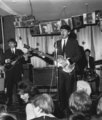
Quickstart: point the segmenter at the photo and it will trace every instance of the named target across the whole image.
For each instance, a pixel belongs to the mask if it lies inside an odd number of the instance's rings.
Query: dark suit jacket
[[[95,68],[94,58],[90,56],[89,57],[89,64],[91,69],[94,70]],[[88,66],[88,60],[86,63],[86,69]]]
[[[16,67],[20,69],[22,67],[22,63],[24,59],[23,57],[23,53],[20,49],[16,49],[15,52],[15,54],[12,54],[11,49],[9,49],[5,51],[4,56],[4,64],[6,59],[15,60],[16,58],[17,61],[15,65],[14,64],[14,69]]]
[[[58,55],[64,55],[65,52],[67,58],[70,58],[70,62],[73,63],[74,62],[75,63],[80,59],[81,55],[78,45],[78,44],[77,40],[73,37],[69,36],[68,40],[64,49],[64,52],[62,49],[61,44],[61,40],[57,41],[57,43]]]
[[[84,72],[84,70],[86,66],[87,62],[84,49],[83,47],[79,45],[80,53],[81,51],[81,56],[77,63],[76,72],[78,75],[82,75]]]
[[[25,60],[23,56],[23,52],[19,49],[17,49],[15,50],[15,54],[12,53],[10,49],[6,50],[3,57],[4,57],[3,60],[3,61],[6,65],[5,61],[6,59],[15,60],[16,59],[17,60],[16,64],[12,66],[8,69],[7,70],[5,66],[5,72],[6,76],[5,81],[5,87],[7,84],[11,84],[15,83],[15,84],[19,82],[21,79],[21,75],[23,72],[23,61]]]

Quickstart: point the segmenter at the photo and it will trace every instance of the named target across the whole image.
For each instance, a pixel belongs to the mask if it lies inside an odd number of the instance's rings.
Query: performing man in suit
[[[23,70],[23,62],[25,62],[25,59],[23,55],[24,54],[21,50],[16,48],[17,46],[17,42],[13,39],[9,39],[8,42],[9,49],[6,50],[4,54],[4,58],[3,62],[4,60],[5,72],[5,88],[7,92],[7,104],[10,105],[13,103],[13,94],[14,96],[13,92],[15,92],[16,95],[17,86],[18,82],[22,80]]]
[[[57,62],[55,63],[59,66],[61,66],[58,70],[58,91],[60,107],[65,114],[66,114],[67,111],[68,115],[70,110],[67,108],[69,108],[68,105],[69,98],[74,89],[76,81],[75,68],[77,62],[80,58],[81,56],[77,40],[76,39],[76,35],[73,31],[72,33],[70,26],[66,25],[62,25],[60,29],[61,35],[61,40],[59,40],[56,42],[55,43],[55,49],[57,49],[57,57],[55,58],[58,58]],[[59,56],[59,55],[63,56],[63,59],[60,57]],[[67,70],[69,71],[66,71]]]

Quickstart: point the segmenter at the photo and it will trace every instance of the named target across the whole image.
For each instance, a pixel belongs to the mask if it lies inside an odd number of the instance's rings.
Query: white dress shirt
[[[13,48],[11,49],[12,53],[16,54],[15,53],[15,48]]]
[[[62,48],[63,50],[63,46],[66,45],[68,38],[64,38],[66,39],[62,39],[61,46],[62,44]]]

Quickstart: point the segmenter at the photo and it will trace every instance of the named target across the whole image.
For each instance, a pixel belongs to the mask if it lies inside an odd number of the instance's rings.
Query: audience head
[[[92,101],[89,95],[84,91],[74,91],[76,92],[72,93],[69,99],[69,105],[70,109],[72,112],[73,113],[80,112],[85,113],[89,112],[92,104]]]
[[[78,80],[80,81],[77,81],[77,87],[76,91],[83,90],[81,91],[85,91],[88,95],[91,95],[91,91],[92,93],[90,85],[87,81],[82,80]]]
[[[97,115],[102,115],[102,97],[101,97],[98,102],[97,107]]]
[[[34,97],[36,98],[32,99],[32,101],[31,101],[35,107],[36,110],[37,108],[37,111],[41,111],[41,113],[49,114],[53,112],[54,110],[54,105],[53,100],[50,95],[43,93],[45,94],[42,94]],[[36,112],[37,115],[39,112]]]
[[[33,97],[38,94],[39,94],[39,92],[37,88],[29,81],[20,81],[18,84],[18,94],[19,94],[21,99],[25,101],[26,103]]]
[[[0,120],[17,120],[16,116],[12,114],[8,113],[3,113],[1,114],[0,115]]]

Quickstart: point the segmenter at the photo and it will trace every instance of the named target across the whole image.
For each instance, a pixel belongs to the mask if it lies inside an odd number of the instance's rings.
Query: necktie
[[[64,39],[62,42],[62,49],[63,51],[66,45],[66,41]]]
[[[14,49],[11,50],[13,55],[14,53],[15,55]]]

